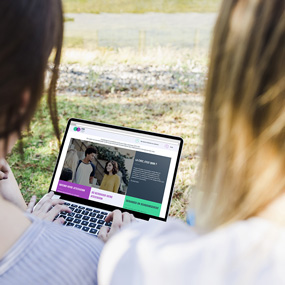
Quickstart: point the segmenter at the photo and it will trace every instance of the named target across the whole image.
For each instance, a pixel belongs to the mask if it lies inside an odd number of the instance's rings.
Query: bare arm
[[[1,159],[0,162],[0,194],[7,200],[11,202],[20,208],[21,209],[26,211],[27,207],[20,190],[18,184],[10,167],[6,161],[7,160]]]
[[[3,158],[0,161],[0,193],[4,199],[12,203],[17,206],[24,211],[32,213],[42,219],[52,221],[56,216],[56,215],[62,211],[71,212],[71,210],[63,204],[65,202],[62,200],[52,200],[53,193],[50,193],[40,200],[35,209],[34,208],[36,202],[36,198],[34,195],[31,199],[31,201],[27,207],[17,183],[12,171],[7,162]],[[55,221],[58,223],[63,223],[65,219],[60,218]]]

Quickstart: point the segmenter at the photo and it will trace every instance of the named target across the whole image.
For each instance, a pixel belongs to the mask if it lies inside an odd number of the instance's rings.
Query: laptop
[[[106,216],[112,211],[117,209],[131,213],[135,216],[137,220],[146,221],[153,219],[166,222],[169,211],[179,162],[183,144],[182,138],[174,136],[94,122],[73,118],[68,121],[60,151],[51,182],[49,190],[54,192],[54,199],[63,199],[72,212],[68,213],[63,212],[58,216],[65,217],[65,226],[74,227],[85,232],[96,236],[103,225],[111,226],[111,223],[105,223]]]

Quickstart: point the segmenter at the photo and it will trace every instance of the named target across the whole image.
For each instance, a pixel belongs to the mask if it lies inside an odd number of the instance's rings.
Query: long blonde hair
[[[205,230],[211,230],[220,226],[239,220],[247,219],[256,215],[281,194],[285,192],[285,43],[285,0],[224,0],[221,9],[214,31],[204,110],[203,143],[197,191],[194,194],[194,206],[197,218],[197,226]]]

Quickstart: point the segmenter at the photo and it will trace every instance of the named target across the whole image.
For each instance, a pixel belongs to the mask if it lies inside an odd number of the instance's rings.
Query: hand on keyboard
[[[27,209],[27,212],[31,213],[36,216],[42,219],[62,224],[66,221],[61,217],[57,219],[54,221],[54,220],[57,215],[61,212],[65,212],[70,213],[71,211],[68,206],[64,205],[64,201],[59,199],[52,199],[53,193],[52,191],[45,196],[36,204],[36,196],[33,196],[31,199]]]
[[[114,235],[119,231],[121,230],[121,228],[135,221],[136,221],[135,217],[127,212],[123,212],[123,213],[119,210],[115,210],[109,214],[106,218],[105,220],[107,223],[112,221],[112,223],[111,227],[106,226],[102,226],[99,232],[98,236],[102,241],[106,242]]]

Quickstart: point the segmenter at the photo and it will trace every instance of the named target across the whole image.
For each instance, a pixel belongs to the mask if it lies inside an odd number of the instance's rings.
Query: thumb
[[[32,213],[33,211],[33,209],[36,203],[36,197],[37,196],[33,195],[27,207],[27,210],[25,210],[29,213]]]
[[[105,226],[102,226],[99,232],[98,237],[100,239],[104,242],[106,243],[108,239],[108,237],[109,227]]]

